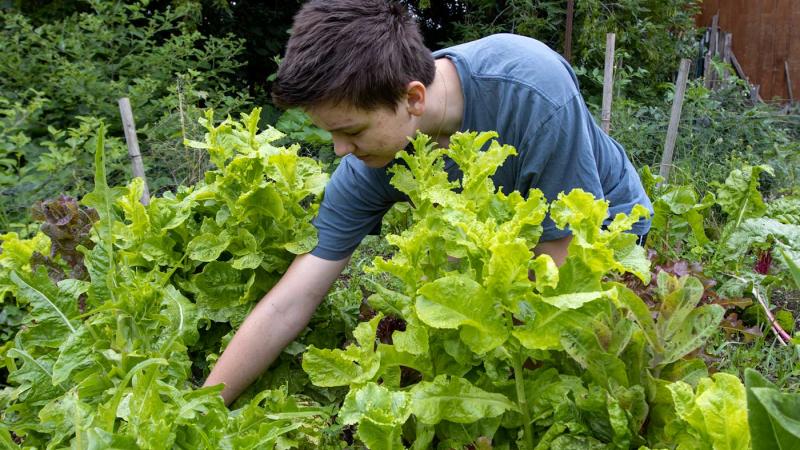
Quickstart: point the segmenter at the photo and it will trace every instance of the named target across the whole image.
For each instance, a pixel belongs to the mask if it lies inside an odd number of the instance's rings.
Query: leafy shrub
[[[658,98],[671,80],[681,57],[693,57],[696,53],[694,19],[698,4],[697,0],[626,0],[620,1],[583,0],[575,2],[572,44],[572,63],[580,77],[582,92],[590,104],[600,105],[606,38],[606,33],[616,32],[616,56],[617,66],[616,95],[641,101]],[[558,52],[562,52],[566,23],[566,2],[552,0],[532,2],[524,0],[469,0],[461,2],[444,2],[445,6],[432,7],[431,1],[409,1],[423,18],[422,27],[430,34],[444,35],[445,42],[428,43],[447,45],[473,40],[493,33],[508,32],[529,36],[544,42]],[[425,14],[428,9],[440,16],[445,16],[450,20],[445,22],[439,17]]]
[[[768,197],[796,188],[800,179],[800,133],[800,116],[786,115],[769,105],[753,105],[741,84],[733,84],[722,90],[712,91],[702,86],[702,79],[690,81],[687,88],[675,150],[674,166],[670,174],[672,183],[693,185],[702,195],[713,190],[713,182],[723,182],[731,171],[743,165],[771,164],[779,172],[767,182]],[[672,103],[672,92],[658,102],[646,104],[624,99],[614,102],[611,135],[623,145],[637,166],[660,164]]]
[[[35,25],[25,16],[12,10],[0,10],[0,163],[4,168],[0,186],[3,191],[2,208],[8,215],[0,225],[4,230],[25,218],[24,209],[35,201],[61,193],[74,195],[86,191],[91,185],[92,150],[89,134],[102,121],[108,124],[114,143],[109,154],[111,180],[123,180],[127,173],[117,99],[126,96],[130,98],[139,131],[145,164],[150,167],[151,190],[156,191],[163,187],[196,182],[205,169],[205,160],[197,161],[194,154],[182,145],[183,136],[194,137],[203,131],[192,127],[202,108],[214,107],[223,112],[239,109],[249,98],[229,85],[228,81],[240,66],[241,41],[229,38],[207,37],[185,25],[190,10],[183,8],[161,12],[149,10],[146,2],[112,2],[89,0],[89,12],[77,13]]]

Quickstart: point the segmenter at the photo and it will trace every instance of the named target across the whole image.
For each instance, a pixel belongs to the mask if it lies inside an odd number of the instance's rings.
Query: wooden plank
[[[762,3],[762,40],[759,46],[761,50],[760,53],[761,83],[761,93],[769,102],[775,94],[776,76],[776,69],[774,60],[775,56],[775,44],[777,31],[775,27],[777,4],[777,0],[767,0]]]
[[[126,139],[128,149],[128,153],[131,160],[133,176],[141,178],[144,183],[144,191],[140,201],[146,206],[149,204],[150,196],[143,165],[142,158],[140,152],[134,119],[129,99],[126,96],[118,100],[124,132]]]
[[[788,59],[793,96],[800,91],[800,40],[800,4],[800,0],[703,0],[702,5],[702,15],[698,15],[698,26],[709,26],[713,21],[713,16],[718,14],[718,29],[733,33],[735,37],[731,49],[742,69],[752,84],[760,84],[762,97],[769,99],[775,97],[786,98],[788,94],[784,61]],[[715,39],[709,38],[709,46],[714,48],[713,54],[724,52],[724,34],[718,40],[719,45],[714,45]],[[704,85],[715,84],[713,79],[707,80],[712,75],[703,68]]]
[[[749,81],[749,80],[741,65],[736,57],[734,52],[731,52],[730,57],[730,62],[733,67],[735,72],[738,77],[744,80]]]
[[[788,58],[793,89],[794,94],[800,92],[800,6],[795,1],[794,6],[791,10],[790,19],[790,27]]]
[[[659,174],[663,179],[664,183],[668,182],[670,171],[672,164],[675,144],[677,139],[678,130],[689,70],[691,64],[691,60],[685,58],[681,60],[675,91],[675,92],[667,134],[659,172]]]
[[[567,61],[571,63],[572,51],[572,38],[573,30],[574,8],[574,0],[568,0],[567,4],[566,21],[566,26],[564,42],[564,56]]]
[[[610,132],[611,111],[612,103],[614,53],[615,41],[615,33],[608,33],[606,36],[606,45],[603,88],[603,92],[601,114],[601,127],[606,133]]]

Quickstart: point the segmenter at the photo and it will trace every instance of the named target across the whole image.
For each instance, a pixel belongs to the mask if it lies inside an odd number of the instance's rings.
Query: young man
[[[325,190],[324,198],[314,224],[318,230],[319,244],[311,253],[298,256],[278,284],[262,299],[238,331],[204,384],[226,383],[222,394],[228,404],[258,377],[307,324],[310,317],[365,235],[380,229],[381,218],[394,202],[406,200],[390,183],[387,168],[417,130],[429,135],[441,146],[448,146],[449,136],[461,130],[497,130],[500,142],[517,147],[518,155],[505,161],[492,180],[507,193],[539,188],[551,202],[559,192],[579,187],[610,202],[610,215],[630,211],[636,203],[652,208],[636,173],[620,145],[599,129],[581,98],[574,72],[560,56],[536,40],[514,35],[498,35],[431,53],[424,45],[416,25],[401,6],[386,0],[314,0],[305,5],[295,18],[292,35],[272,93],[279,106],[304,108],[315,124],[331,132],[336,155],[344,157]],[[534,253],[548,253],[560,264],[564,260],[571,235],[546,218],[541,242]],[[639,221],[632,231],[641,236],[647,234],[649,221]],[[449,160],[445,165],[452,179],[459,177],[459,169]]]

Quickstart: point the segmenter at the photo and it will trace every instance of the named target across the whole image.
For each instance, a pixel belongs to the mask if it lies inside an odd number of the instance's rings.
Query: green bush
[[[696,54],[696,33],[694,22],[698,2],[694,0],[624,0],[618,1],[582,0],[575,2],[572,38],[572,64],[579,76],[584,96],[590,104],[600,104],[606,40],[606,33],[616,32],[616,95],[642,100],[659,98],[672,79],[681,57],[690,57]],[[445,41],[440,44],[449,45],[479,38],[494,33],[509,32],[532,37],[544,42],[559,53],[563,52],[566,23],[566,2],[550,0],[533,2],[525,0],[468,0],[456,2],[446,2],[447,8],[432,6],[430,1],[408,1],[424,18],[422,25],[428,34],[436,33],[436,28],[447,28]],[[450,22],[442,23],[442,14],[447,14]],[[427,17],[427,11],[440,17]]]
[[[238,58],[242,51],[242,41],[227,37],[206,37],[194,29],[192,5],[161,12],[147,8],[147,1],[113,2],[91,0],[86,3],[91,10],[35,25],[27,16],[13,10],[0,11],[0,162],[3,170],[0,185],[3,192],[2,209],[7,212],[0,223],[0,229],[8,229],[27,218],[25,209],[34,201],[60,191],[69,194],[84,192],[91,183],[92,147],[85,129],[94,129],[100,120],[109,126],[111,136],[122,137],[117,100],[125,96],[131,100],[145,163],[156,171],[148,173],[152,190],[196,181],[205,168],[205,162],[183,146],[183,136],[199,137],[195,124],[202,108],[212,107],[224,113],[240,109],[249,102],[249,97],[231,86],[229,82],[241,65]],[[111,146],[111,177],[127,177],[124,147],[119,140]],[[46,192],[38,188],[46,184]]]
[[[767,181],[765,186],[768,197],[797,187],[800,176],[800,144],[798,138],[800,116],[784,114],[773,106],[762,104],[752,105],[742,84],[733,84],[716,92],[703,87],[702,79],[691,81],[686,92],[674,155],[674,165],[669,180],[676,184],[692,184],[703,194],[707,193],[712,182],[723,182],[731,170],[746,164],[755,165],[766,163],[777,169],[776,176]],[[668,92],[661,101],[644,104],[626,99],[614,102],[611,135],[623,145],[636,166],[660,164],[674,93]]]

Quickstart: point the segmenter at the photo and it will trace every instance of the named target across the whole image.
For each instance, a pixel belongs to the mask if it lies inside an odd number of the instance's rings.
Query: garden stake
[[[681,62],[676,83],[675,94],[662,158],[659,173],[663,180],[660,184],[668,182],[669,174],[672,163],[674,149],[677,137],[683,101],[686,88],[687,78],[691,63],[689,59],[683,58]]]
[[[133,115],[129,99],[126,96],[118,100],[129,156],[131,160],[133,176],[141,178],[143,182],[143,193],[141,199],[141,203],[146,206],[149,204],[150,196],[139,147]]]
[[[709,46],[708,52],[704,60],[704,86],[710,89],[713,84],[713,79],[714,73],[712,69],[712,61],[717,51],[718,28],[719,12],[712,17],[712,24],[710,29],[708,42]]]
[[[572,35],[573,29],[574,7],[574,0],[568,0],[567,4],[566,21],[566,27],[564,41],[564,57],[567,61],[571,63],[572,49]]]
[[[603,89],[601,120],[602,129],[608,134],[610,130],[611,111],[612,101],[613,77],[614,54],[615,40],[615,33],[608,33],[606,36],[606,46]]]

